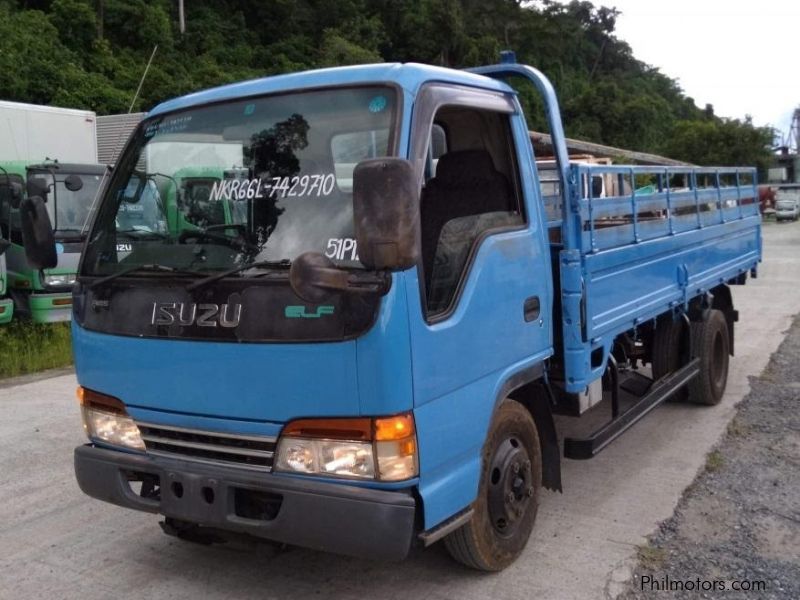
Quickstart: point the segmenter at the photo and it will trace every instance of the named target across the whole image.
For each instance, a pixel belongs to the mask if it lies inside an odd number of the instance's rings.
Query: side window
[[[540,183],[542,200],[544,204],[546,217],[549,224],[560,223],[562,216],[561,181],[556,161],[552,159],[546,159],[536,161]]]
[[[459,286],[468,273],[470,253],[487,231],[521,226],[524,222],[521,207],[520,188],[509,116],[505,114],[454,106],[445,106],[436,113],[430,136],[431,144],[428,155],[433,164],[427,171],[421,198],[422,265],[425,284],[427,314],[433,316],[445,312],[453,304]]]

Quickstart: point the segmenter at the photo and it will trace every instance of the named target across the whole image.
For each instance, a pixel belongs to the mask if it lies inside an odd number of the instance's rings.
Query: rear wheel
[[[510,565],[522,552],[533,528],[538,507],[542,473],[541,451],[536,427],[530,413],[518,402],[507,400],[498,408],[483,449],[482,470],[477,499],[473,505],[474,513],[471,521],[445,538],[445,544],[452,557],[466,566],[483,571],[499,571]]]
[[[683,321],[673,319],[669,316],[658,320],[653,339],[652,358],[652,379],[657,380],[677,370],[688,362],[688,341],[689,337],[686,325]],[[674,393],[669,400],[675,402],[687,401],[687,390],[683,388]]]
[[[708,317],[705,321],[692,323],[692,347],[694,352],[700,359],[700,373],[689,385],[689,400],[694,403],[705,405],[716,405],[721,401],[726,387],[729,366],[730,344],[728,325],[724,314],[719,310],[711,310]]]

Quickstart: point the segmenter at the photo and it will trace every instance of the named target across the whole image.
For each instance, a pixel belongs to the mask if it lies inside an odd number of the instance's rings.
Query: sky
[[[623,13],[617,19],[616,36],[630,45],[636,58],[659,69],[662,73],[676,80],[687,95],[693,98],[700,108],[711,103],[717,116],[742,119],[751,114],[755,125],[769,125],[777,128],[784,136],[788,132],[793,110],[800,105],[800,0],[593,0],[594,4],[615,7]]]

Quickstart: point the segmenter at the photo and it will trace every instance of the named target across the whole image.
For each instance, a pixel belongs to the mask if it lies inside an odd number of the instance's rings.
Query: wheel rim
[[[525,515],[535,490],[532,481],[531,462],[528,454],[519,438],[512,435],[501,443],[492,458],[488,475],[488,508],[492,527],[501,537],[509,537],[514,535]]]

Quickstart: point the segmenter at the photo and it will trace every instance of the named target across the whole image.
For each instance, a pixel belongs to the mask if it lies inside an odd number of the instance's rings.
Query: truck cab
[[[83,243],[86,237],[87,222],[105,172],[104,165],[59,163],[55,161],[30,164],[18,161],[1,164],[8,174],[9,181],[23,189],[23,198],[36,194],[42,195],[53,232],[59,262],[51,268],[40,270],[33,267],[26,258],[24,237],[18,202],[16,207],[10,202],[0,205],[0,229],[11,244],[6,254],[9,279],[9,293],[13,298],[19,314],[40,323],[70,320],[72,307],[71,288],[74,283]]]
[[[561,446],[552,412],[580,415],[606,398],[613,414],[608,425],[584,438],[563,440],[568,458],[590,458],[659,403],[689,387],[692,400],[713,405],[723,396],[735,316],[727,286],[753,275],[761,253],[753,169],[717,170],[701,181],[693,170],[688,191],[671,170],[569,163],[554,89],[540,72],[511,61],[467,72],[415,64],[382,64],[296,73],[224,86],[166,102],[153,109],[131,137],[104,191],[84,252],[74,293],[73,342],[82,414],[89,442],[75,449],[75,472],[82,490],[95,498],[163,516],[166,533],[203,542],[238,534],[363,557],[400,560],[413,548],[443,540],[456,560],[483,571],[505,569],[523,550],[533,527],[542,489],[561,490]],[[175,189],[190,170],[229,163],[238,174],[212,182],[211,198],[232,205],[242,221],[186,224],[169,218],[161,180]],[[557,186],[545,194],[517,93],[504,79],[514,74],[530,79],[543,96],[555,145]],[[608,175],[620,184],[597,197],[588,183]],[[152,209],[154,217],[138,228],[125,219]],[[631,192],[644,175],[654,184],[650,194]],[[547,195],[558,195],[552,214],[544,209]],[[186,151],[196,141],[207,153]],[[652,378],[638,368],[652,363]],[[640,221],[640,213],[661,216]]]

